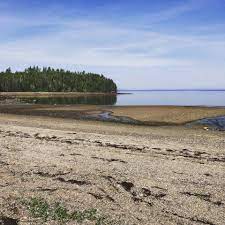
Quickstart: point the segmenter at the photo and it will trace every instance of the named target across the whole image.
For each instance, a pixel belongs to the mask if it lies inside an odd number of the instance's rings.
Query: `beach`
[[[94,0],[54,1],[2,0],[0,4],[1,44],[0,85],[0,225],[225,225],[225,69],[224,65],[225,53],[225,0],[145,1],[102,1]]]
[[[113,106],[91,105],[56,105],[34,104],[23,104],[19,103],[14,100],[9,104],[10,99],[7,99],[6,102],[0,103],[0,113],[23,115],[38,116],[44,116],[56,118],[63,118],[83,120],[96,120],[115,121],[128,123],[132,123],[144,125],[184,125],[187,123],[195,121],[206,118],[216,117],[225,115],[225,108],[223,107],[181,106]],[[104,114],[109,115],[104,119]]]
[[[184,126],[141,126],[95,121],[86,121],[70,119],[24,115],[0,114],[0,139],[1,149],[0,172],[1,176],[0,195],[0,214],[18,221],[18,224],[38,224],[39,220],[32,218],[28,212],[21,203],[21,199],[28,199],[32,197],[42,198],[51,203],[61,202],[69,209],[74,209],[84,210],[88,208],[94,208],[104,215],[116,224],[210,224],[224,225],[225,216],[225,151],[224,132],[208,131],[201,129],[191,129]],[[58,224],[53,221],[42,222],[40,224]],[[95,224],[91,221],[87,221],[83,224]],[[72,221],[67,224],[77,224]]]

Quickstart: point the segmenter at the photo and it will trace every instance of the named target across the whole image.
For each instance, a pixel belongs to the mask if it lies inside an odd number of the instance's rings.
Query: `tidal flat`
[[[124,225],[168,224],[172,225],[181,224],[196,224],[223,225],[225,217],[225,151],[224,132],[213,130],[204,129],[204,124],[194,126],[186,126],[191,121],[225,115],[225,109],[217,107],[147,106],[113,106],[91,105],[61,105],[29,104],[8,99],[1,101],[0,108],[0,175],[1,179],[0,190],[0,223],[4,224],[8,221],[15,225],[30,224],[40,224],[53,225],[57,224]]]
[[[202,119],[216,117],[225,116],[225,108],[221,107],[217,107],[177,106],[116,106],[94,105],[85,105],[81,104],[75,105],[57,105],[35,104],[25,104],[18,102],[8,100],[5,102],[4,100],[0,105],[0,113],[15,114],[19,115],[42,116],[61,118],[88,120],[99,120],[113,122],[117,122],[144,125],[184,125],[188,123]]]

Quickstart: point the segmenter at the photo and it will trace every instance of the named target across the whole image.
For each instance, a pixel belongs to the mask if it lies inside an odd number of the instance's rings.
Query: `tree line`
[[[0,92],[24,92],[28,91],[33,92],[97,92],[108,93],[117,92],[117,87],[113,80],[107,78],[102,75],[96,74],[95,73],[77,72],[66,71],[62,69],[56,69],[49,67],[43,67],[42,69],[36,66],[27,68],[23,71],[12,72],[10,68],[6,69],[4,72],[0,72]]]

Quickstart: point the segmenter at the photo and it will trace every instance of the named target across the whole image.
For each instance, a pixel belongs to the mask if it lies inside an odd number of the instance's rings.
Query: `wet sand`
[[[6,114],[0,114],[0,175],[1,179],[0,190],[0,215],[18,219],[20,224],[39,224],[20,204],[20,198],[27,199],[31,197],[41,197],[52,203],[60,201],[69,208],[85,209],[92,207],[97,209],[103,214],[113,219],[118,224],[140,225],[161,224],[165,225],[194,224],[223,225],[225,220],[225,145],[223,132],[188,129],[182,126],[151,127],[98,122],[94,121],[83,121],[67,119]],[[55,224],[52,220],[42,224]]]
[[[14,114],[23,115],[46,116],[63,118],[78,119],[84,119],[101,120],[100,114],[107,112],[113,117],[117,117],[119,121],[123,122],[123,117],[127,119],[132,123],[132,120],[138,123],[148,125],[183,125],[190,122],[205,118],[220,116],[225,116],[225,108],[213,107],[193,107],[171,106],[109,106],[87,105],[46,105],[24,104],[0,104],[0,113]]]
[[[204,118],[225,115],[225,108],[212,107],[182,106],[116,106],[111,108],[112,111],[114,116],[126,116],[134,119],[137,120],[151,124],[155,122],[156,124],[158,123],[177,124],[184,124],[188,122],[198,120]]]

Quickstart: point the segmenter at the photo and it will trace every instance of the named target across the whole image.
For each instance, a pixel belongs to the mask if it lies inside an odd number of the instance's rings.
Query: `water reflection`
[[[56,104],[68,105],[81,104],[100,105],[115,105],[117,101],[117,96],[115,95],[103,95],[99,96],[88,96],[70,97],[54,97],[40,98],[34,97],[36,98],[24,98],[18,99],[21,101],[26,103],[41,104],[51,104],[49,105]]]
[[[26,103],[47,104],[64,104],[68,105],[81,104],[108,105],[161,105],[166,105],[189,106],[225,106],[225,91],[124,91],[120,91],[120,94],[116,95],[81,96],[77,97],[64,97],[66,96],[59,97],[37,98],[39,97],[31,98],[22,98],[22,101]],[[131,94],[126,94],[128,92]]]

